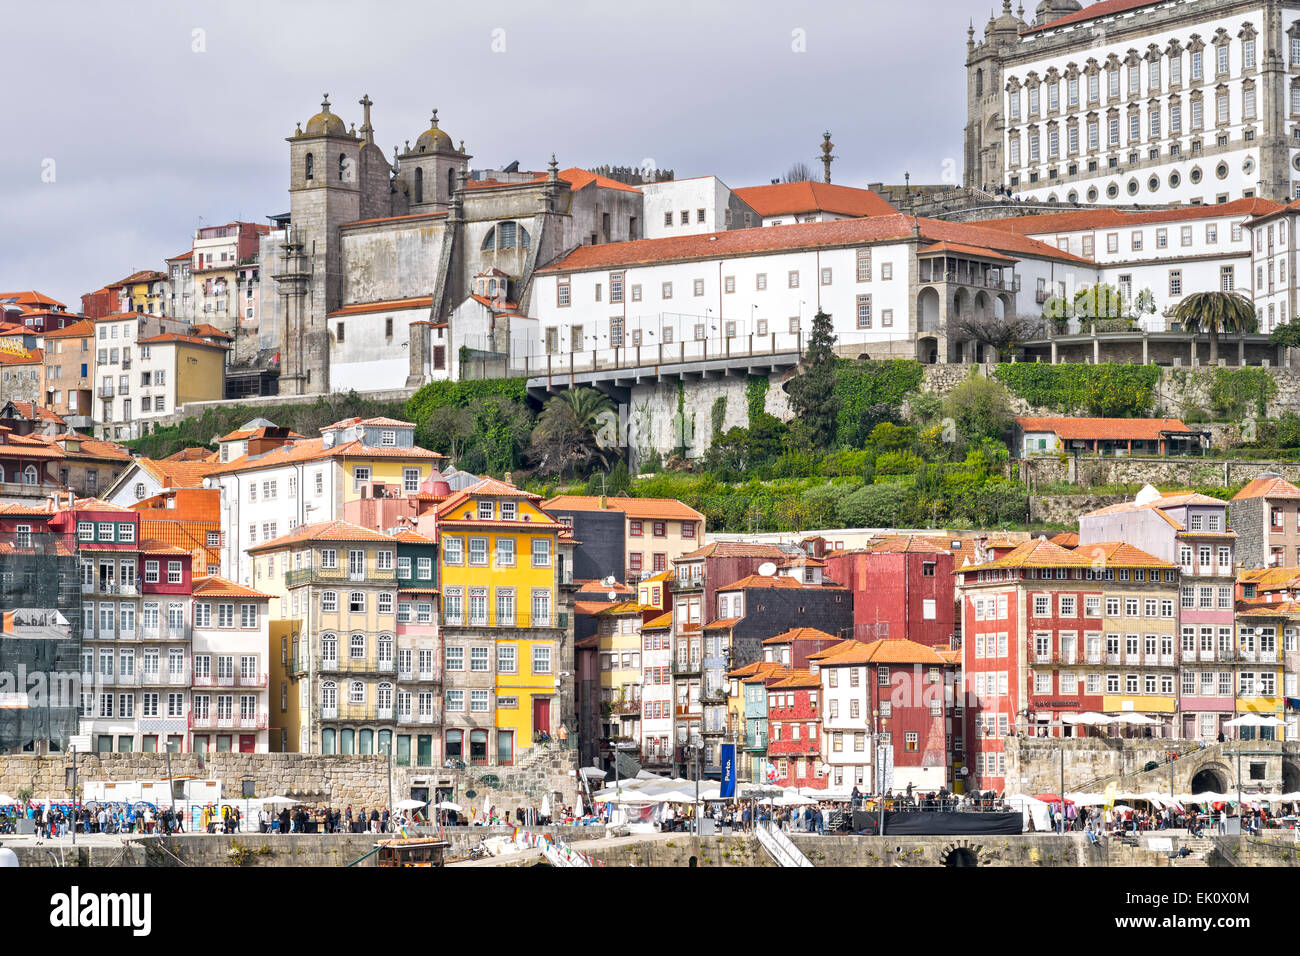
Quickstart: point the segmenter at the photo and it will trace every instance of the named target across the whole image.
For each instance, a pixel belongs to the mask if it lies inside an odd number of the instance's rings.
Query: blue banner
[[[726,799],[734,798],[736,794],[736,766],[735,762],[736,750],[736,744],[721,744],[721,774],[720,797]]]

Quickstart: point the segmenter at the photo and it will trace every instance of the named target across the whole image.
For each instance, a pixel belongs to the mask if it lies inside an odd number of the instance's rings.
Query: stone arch
[[[982,846],[972,844],[966,841],[958,841],[945,847],[940,854],[941,864],[945,867],[978,867],[980,863],[979,856]]]
[[[1212,791],[1222,793],[1226,793],[1231,785],[1232,775],[1230,769],[1222,765],[1213,763],[1206,763],[1197,768],[1190,779],[1189,791],[1194,794]]]
[[[934,287],[926,286],[919,291],[917,301],[917,333],[932,332],[938,332],[942,322],[940,295]]]
[[[1295,792],[1300,789],[1300,765],[1292,760],[1284,759],[1282,763],[1282,769],[1283,791],[1289,793]]]
[[[936,364],[939,360],[938,340],[934,335],[918,336],[917,345],[917,360],[923,364]]]

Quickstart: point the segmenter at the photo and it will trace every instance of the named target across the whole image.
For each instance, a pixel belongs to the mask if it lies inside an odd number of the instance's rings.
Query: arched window
[[[374,730],[367,728],[360,730],[358,734],[358,753],[362,755],[369,755],[374,753]]]
[[[355,660],[364,660],[366,653],[366,639],[364,634],[356,633],[351,636],[350,641],[350,659]]]
[[[423,203],[423,169],[417,167],[414,176],[414,203]]]
[[[322,754],[329,755],[335,754],[336,734],[334,728],[324,728],[321,733],[321,750]]]
[[[500,224],[498,228],[500,249],[511,249],[515,247],[516,234],[517,224],[513,222],[505,222]]]
[[[141,482],[135,485],[135,495],[137,499],[143,499],[145,496],[145,484]]]
[[[377,686],[376,704],[379,709],[391,709],[393,705],[393,686],[391,683],[383,682]]]
[[[983,69],[977,69],[976,78],[976,96],[983,96]]]
[[[337,706],[337,684],[333,681],[327,680],[322,683],[321,688],[321,704],[323,709],[328,710],[334,710]]]
[[[338,161],[338,177],[339,181],[346,181],[347,179],[346,172],[348,164],[346,155],[340,153]]]
[[[332,634],[327,634],[323,635],[321,640],[322,652],[322,659],[326,666],[336,666],[338,657],[337,638]]]
[[[393,657],[393,638],[389,635],[382,635],[378,638],[377,645],[377,660],[380,665],[391,664]]]
[[[3,466],[4,465],[0,465],[0,483],[3,483],[5,480],[5,472]]]
[[[314,179],[314,157],[312,153],[307,153],[305,157],[305,179],[310,180]]]
[[[489,229],[484,239],[482,246],[482,251],[490,251],[495,249],[495,241],[496,233],[495,229]]]
[[[457,182],[456,177],[456,171],[454,168],[448,170],[447,184],[448,200],[455,194]]]
[[[349,755],[354,754],[355,731],[349,728],[345,728],[340,733],[340,746],[339,750],[340,754]]]
[[[351,681],[349,688],[349,702],[355,704],[365,704],[365,686],[363,682],[359,681]]]
[[[25,484],[34,485],[38,483],[38,475],[37,470],[34,465],[30,465],[23,471],[23,483]]]

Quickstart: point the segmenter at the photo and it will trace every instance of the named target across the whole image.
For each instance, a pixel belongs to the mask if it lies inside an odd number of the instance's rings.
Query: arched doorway
[[[943,867],[979,867],[977,852],[968,847],[958,846],[950,849],[943,857]]]
[[[938,347],[937,338],[930,336],[924,336],[917,339],[917,360],[923,364],[936,364],[938,361]]]
[[[939,292],[932,287],[927,287],[920,290],[917,302],[918,332],[937,332],[941,324],[941,304]]]
[[[1200,769],[1192,778],[1190,791],[1193,795],[1207,792],[1226,793],[1230,785],[1228,775],[1224,772],[1216,768],[1207,766]]]
[[[1283,787],[1283,791],[1289,793],[1293,793],[1300,789],[1300,766],[1290,761],[1284,760],[1282,765]]]

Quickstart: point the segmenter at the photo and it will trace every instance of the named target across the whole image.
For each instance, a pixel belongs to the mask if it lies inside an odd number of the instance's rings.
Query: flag
[[[734,798],[736,794],[736,773],[735,758],[736,744],[721,744],[721,763],[722,769],[721,778],[720,797],[726,799]]]

